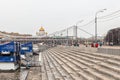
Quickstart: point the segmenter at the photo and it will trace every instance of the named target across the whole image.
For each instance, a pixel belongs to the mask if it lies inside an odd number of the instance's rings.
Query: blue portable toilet
[[[24,63],[26,66],[26,68],[28,68],[32,65],[31,64],[32,57],[31,57],[33,54],[33,46],[32,42],[28,42],[28,43],[21,44],[20,48],[21,46],[20,51],[21,57],[24,57],[24,59],[26,62],[26,64]]]
[[[0,45],[0,70],[15,70],[19,68],[20,66],[20,51],[19,53],[20,49],[20,44],[21,43],[17,42],[11,41],[13,42],[9,42],[1,44]]]

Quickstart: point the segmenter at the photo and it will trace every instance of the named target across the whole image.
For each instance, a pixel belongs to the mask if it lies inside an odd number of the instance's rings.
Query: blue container
[[[32,42],[27,42],[29,43],[21,44],[20,53],[23,54],[30,52],[32,53],[33,51],[33,46]]]

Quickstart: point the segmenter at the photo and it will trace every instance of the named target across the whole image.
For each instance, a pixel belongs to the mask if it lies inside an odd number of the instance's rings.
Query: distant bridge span
[[[68,38],[70,39],[64,38],[15,38],[17,39],[13,38],[15,39],[1,39],[1,42],[6,42],[15,41],[23,43],[28,42],[38,43],[42,43],[51,44],[51,43],[58,44],[66,44],[68,42],[69,43],[73,43],[71,42],[77,41],[72,39]]]
[[[74,39],[75,36],[70,36],[68,35],[68,31],[69,27],[67,30],[67,35],[62,36],[64,35],[58,35],[56,34],[66,31],[66,29],[63,31],[63,30],[59,32],[51,34],[47,36],[21,36],[17,35],[19,36],[15,35],[12,35],[1,32],[0,31],[0,36],[2,36],[2,38],[0,40],[2,42],[6,42],[15,41],[23,43],[28,42],[39,43],[43,43],[41,42],[48,44],[52,43],[57,44],[72,44],[77,41],[81,39]],[[70,27],[71,28],[74,26]]]

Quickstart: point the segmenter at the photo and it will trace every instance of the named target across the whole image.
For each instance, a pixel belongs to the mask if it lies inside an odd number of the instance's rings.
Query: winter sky
[[[101,13],[97,14],[97,16],[104,16],[116,11],[120,10],[120,0],[0,0],[0,31],[12,32],[16,32],[30,34],[36,35],[35,34],[42,25],[48,33],[53,33],[53,32],[61,30],[71,26],[75,25],[78,21],[83,20],[83,22],[78,24],[78,26],[84,25],[85,24],[90,21],[94,19],[95,17],[96,12],[102,9],[106,8],[107,10]],[[119,13],[112,16],[113,17],[108,16],[108,18],[103,19],[99,20],[98,25],[98,35],[102,35],[106,33],[109,29],[117,27],[120,27],[120,21],[119,17],[120,12]],[[90,33],[94,34],[94,22],[90,24],[81,28],[85,30]],[[79,30],[78,32],[79,34],[78,36],[84,37],[85,36],[89,36],[89,35]],[[118,17],[114,19],[109,21],[110,18],[117,16],[118,16]],[[72,30],[70,30],[69,33],[70,35],[72,32]]]

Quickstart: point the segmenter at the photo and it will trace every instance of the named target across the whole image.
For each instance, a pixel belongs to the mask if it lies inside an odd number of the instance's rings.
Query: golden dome
[[[45,31],[43,27],[42,27],[38,30],[41,31]]]

